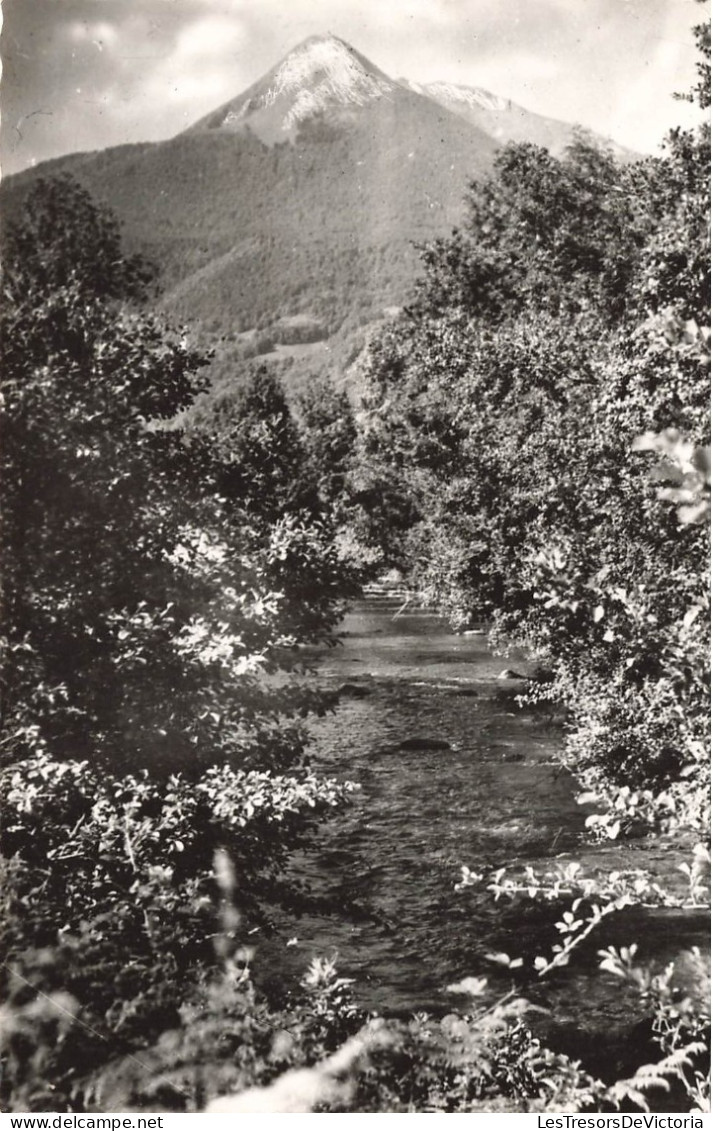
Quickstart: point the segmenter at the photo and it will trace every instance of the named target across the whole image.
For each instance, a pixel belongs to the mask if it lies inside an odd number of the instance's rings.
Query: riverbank
[[[551,907],[495,902],[488,891],[454,892],[463,863],[481,873],[529,864],[539,871],[577,859],[589,874],[646,869],[665,885],[686,886],[677,865],[686,857],[674,839],[659,838],[625,843],[592,844],[585,829],[586,811],[576,803],[576,784],[560,763],[562,728],[548,716],[517,706],[518,681],[500,680],[505,661],[489,652],[484,635],[453,635],[441,618],[420,609],[402,610],[398,598],[358,601],[343,623],[341,645],[320,656],[318,681],[340,694],[336,713],[314,723],[311,761],[317,771],[361,786],[349,811],[320,829],[314,848],[296,858],[292,869],[335,914],[305,914],[291,929],[290,943],[266,941],[264,966],[296,979],[315,955],[338,953],[340,973],[354,979],[354,995],[363,1007],[386,1016],[407,1016],[422,1009],[440,1016],[468,1003],[446,988],[467,976],[487,976],[493,1001],[510,986],[510,977],[486,958],[501,951],[530,960],[556,940]],[[600,1073],[616,1072],[633,1026],[645,1014],[635,994],[624,992],[598,970],[597,948],[639,942],[642,959],[661,967],[688,946],[708,946],[708,917],[696,912],[636,910],[615,916],[575,957],[571,966],[542,983],[520,976],[520,990],[544,1012],[531,1015],[534,1029],[555,1047],[581,1055]],[[523,656],[506,661],[518,670],[528,670]]]

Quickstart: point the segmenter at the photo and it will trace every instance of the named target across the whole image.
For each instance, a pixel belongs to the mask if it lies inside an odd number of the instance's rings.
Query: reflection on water
[[[550,915],[538,908],[495,904],[487,892],[453,892],[463,862],[478,871],[525,863],[545,869],[554,856],[585,860],[589,868],[650,867],[664,874],[673,872],[671,845],[596,848],[580,845],[585,817],[575,801],[573,781],[556,763],[561,732],[551,721],[516,706],[517,681],[497,679],[506,662],[489,654],[483,635],[453,636],[441,620],[429,614],[394,615],[394,609],[372,601],[359,604],[345,620],[343,646],[328,651],[319,662],[320,678],[326,685],[343,688],[337,713],[314,723],[313,767],[331,776],[355,781],[362,787],[349,811],[320,830],[315,848],[295,861],[295,871],[338,910],[334,916],[304,915],[291,930],[297,939],[288,949],[274,941],[283,971],[298,974],[314,954],[339,953],[341,973],[355,978],[357,997],[366,1007],[392,1014],[427,1009],[440,1013],[463,1003],[450,998],[444,987],[466,975],[490,973],[494,997],[509,985],[484,957],[493,950],[531,957],[555,940]],[[643,931],[651,954],[670,952],[671,919],[660,913],[647,919],[622,919],[592,950],[546,985],[527,986],[527,996],[554,1012],[559,1029],[580,1028],[582,1001],[587,1002],[587,1026],[596,1029],[612,1025],[612,1010],[630,1022],[635,1003],[615,994],[614,1005],[602,991],[602,979],[596,975],[596,946],[629,943]],[[676,936],[699,942],[703,926],[676,912]],[[520,658],[506,661],[518,671],[527,670]]]

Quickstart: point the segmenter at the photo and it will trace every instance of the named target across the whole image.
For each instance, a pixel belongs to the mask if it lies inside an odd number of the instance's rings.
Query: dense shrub
[[[707,1110],[706,1058],[708,995],[690,991],[691,978],[703,977],[701,954],[691,952],[683,968],[657,971],[637,961],[637,946],[599,949],[601,970],[639,998],[639,1013],[650,1036],[648,1054],[630,1077],[606,1083],[591,1076],[580,1062],[546,1047],[528,1028],[527,979],[543,979],[567,964],[595,927],[632,902],[671,907],[697,906],[706,893],[705,850],[698,848],[685,893],[670,894],[642,873],[586,878],[574,864],[541,877],[528,868],[523,875],[479,876],[464,868],[460,888],[485,882],[497,898],[546,900],[558,917],[551,955],[535,957],[531,974],[520,959],[501,954],[487,956],[501,971],[490,986],[488,977],[468,977],[448,989],[469,1004],[439,1019],[420,1013],[404,1023],[366,1016],[355,1004],[350,981],[339,976],[334,960],[316,959],[282,1007],[270,1006],[253,986],[245,922],[234,905],[241,892],[228,856],[219,852],[214,885],[221,895],[221,925],[209,935],[222,961],[187,980],[185,951],[210,938],[196,933],[196,921],[208,932],[207,899],[199,887],[179,886],[175,904],[146,875],[131,891],[146,927],[126,934],[122,965],[104,928],[108,917],[132,914],[118,898],[106,918],[62,929],[60,946],[25,952],[11,969],[3,1029],[6,1050],[5,1103],[15,1110],[140,1110],[254,1112],[348,1111],[353,1112],[604,1111],[643,1109]],[[175,854],[171,821],[160,822],[167,835],[158,850]],[[90,993],[91,1009],[81,1007],[77,998]]]
[[[122,257],[116,224],[70,180],[39,182],[27,197],[24,221],[7,229],[2,333],[5,365],[3,476],[5,595],[3,678],[3,982],[11,1000],[7,1082],[14,1106],[71,1106],[77,1079],[118,1054],[130,1054],[176,1021],[181,996],[214,961],[215,914],[220,895],[212,878],[213,852],[226,845],[241,873],[240,907],[262,922],[271,903],[296,896],[282,884],[283,862],[319,818],[343,803],[348,790],[308,774],[303,765],[305,715],[326,709],[322,698],[304,684],[300,645],[326,640],[353,582],[337,554],[328,522],[304,506],[300,441],[279,393],[259,376],[243,414],[212,444],[188,435],[178,423],[200,389],[203,359],[184,338],[138,308],[150,274],[139,261]]]
[[[185,430],[168,424],[194,400],[203,359],[151,317],[130,310],[138,268],[121,258],[114,226],[71,182],[40,183],[27,200],[28,226],[8,230],[3,340],[5,348],[4,547],[8,657],[4,698],[6,759],[27,756],[40,747],[55,757],[88,758],[114,767],[190,770],[226,758],[245,763],[284,761],[287,745],[299,754],[299,741],[280,739],[278,715],[293,716],[311,705],[301,690],[268,688],[264,676],[298,661],[297,644],[326,637],[351,583],[331,547],[329,530],[305,510],[301,451],[297,432],[277,391],[259,383],[233,421],[221,421],[215,443],[187,443]],[[88,249],[65,264],[67,234],[78,211]]]
[[[364,364],[367,394],[359,439],[366,533],[422,594],[462,627],[475,620],[490,620],[493,640],[505,648],[517,643],[538,659],[549,681],[532,689],[530,699],[564,702],[571,721],[568,762],[587,784],[614,799],[621,786],[638,787],[659,800],[644,815],[705,823],[706,747],[708,736],[707,533],[702,522],[681,522],[665,496],[658,499],[651,478],[673,474],[657,466],[640,437],[675,434],[688,449],[688,466],[676,473],[693,509],[702,502],[688,480],[702,473],[709,430],[709,130],[696,134],[674,133],[665,157],[624,168],[578,139],[561,161],[531,146],[508,147],[498,156],[492,180],[471,186],[470,219],[463,229],[427,249],[416,301],[373,342]]]

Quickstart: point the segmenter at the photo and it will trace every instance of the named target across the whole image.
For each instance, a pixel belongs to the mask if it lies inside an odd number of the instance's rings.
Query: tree
[[[569,709],[571,765],[591,782],[643,787],[663,796],[671,783],[680,801],[687,781],[698,782],[699,753],[706,739],[707,692],[699,658],[707,643],[702,615],[706,541],[701,527],[679,529],[674,513],[663,515],[651,491],[645,459],[631,455],[638,435],[674,428],[693,446],[705,444],[709,425],[709,165],[709,130],[673,134],[665,157],[619,168],[611,158],[578,139],[561,161],[531,146],[506,146],[489,181],[471,186],[469,216],[463,229],[428,249],[415,302],[370,348],[365,367],[367,395],[360,440],[363,474],[376,487],[388,485],[397,505],[372,512],[377,538],[415,586],[460,625],[487,618],[497,643],[522,645],[548,669],[551,682],[532,691],[534,699],[555,698]],[[699,790],[696,802],[669,805],[681,819],[702,820]]]
[[[216,958],[213,944],[218,900],[212,862],[219,845],[229,850],[242,879],[236,903],[251,922],[264,921],[267,904],[296,897],[284,884],[284,862],[321,816],[343,805],[348,789],[306,771],[303,716],[324,706],[320,697],[289,676],[299,658],[298,643],[323,640],[338,613],[346,579],[326,530],[296,515],[274,513],[271,497],[257,516],[257,492],[241,507],[219,489],[227,468],[205,445],[189,443],[177,421],[203,386],[200,374],[205,359],[155,318],[134,308],[148,274],[138,261],[122,258],[115,223],[72,181],[40,182],[28,192],[20,220],[7,226],[5,296],[2,323],[6,381],[3,415],[4,694],[0,791],[7,814],[0,836],[3,901],[3,997],[12,997],[4,1077],[22,1103],[74,1105],[78,1077],[178,1023],[178,1004]],[[260,382],[254,395],[278,433],[284,418],[271,390]],[[251,469],[269,475],[268,448]],[[254,415],[244,427],[250,441],[257,426]]]
[[[356,427],[350,402],[346,393],[335,388],[331,380],[313,376],[297,402],[296,408],[301,439],[306,452],[321,504],[338,518],[343,515],[348,503],[348,479],[353,464],[356,439]]]
[[[238,510],[250,514],[255,521],[273,521],[286,512],[315,512],[319,509],[314,478],[297,427],[278,379],[266,365],[249,370],[246,380],[237,387],[207,398],[191,415],[187,433],[197,446],[207,447],[216,469],[218,488]]]
[[[185,439],[194,455],[210,468],[217,495],[225,500],[226,520],[232,529],[240,532],[246,550],[261,563],[264,584],[280,595],[280,623],[283,633],[296,644],[311,640],[329,641],[329,632],[343,612],[343,600],[357,591],[358,573],[340,553],[336,541],[336,513],[320,493],[320,471],[311,454],[277,377],[265,365],[248,371],[247,380],[235,388],[201,397],[185,419]]]
[[[2,330],[5,356],[4,541],[8,654],[4,677],[5,756],[15,758],[41,747],[60,757],[86,758],[113,766],[191,769],[226,758],[264,764],[300,756],[301,739],[291,728],[283,735],[276,716],[304,711],[304,696],[289,688],[267,691],[262,674],[287,661],[284,647],[325,634],[337,613],[342,580],[334,568],[313,607],[307,603],[305,573],[323,580],[330,551],[326,535],[282,517],[258,537],[220,489],[226,470],[205,448],[185,443],[181,429],[166,425],[189,406],[200,387],[202,360],[184,338],[130,307],[146,275],[140,264],[121,258],[115,226],[76,184],[40,183],[29,192],[20,224],[8,226],[5,306]],[[260,488],[263,508],[270,509],[268,448],[253,458],[247,489]],[[291,596],[273,583],[288,558],[301,567],[301,580]],[[277,404],[269,426],[287,430],[286,448],[298,453],[297,433]],[[252,398],[262,406],[273,395],[261,377]],[[242,432],[253,455],[256,424],[249,414]],[[287,489],[293,488],[287,455],[278,470]]]
[[[582,137],[576,137],[561,160],[554,157],[547,150],[530,144],[506,145],[496,156],[492,177],[469,185],[468,216],[463,228],[423,250],[425,273],[418,286],[415,310],[436,313],[459,306],[472,315],[498,322],[536,303],[540,309],[569,316],[596,304],[602,313],[614,318],[621,314],[639,249],[655,226],[656,218],[640,195],[647,178],[638,177],[637,194],[630,190],[630,170],[617,164],[612,155]]]

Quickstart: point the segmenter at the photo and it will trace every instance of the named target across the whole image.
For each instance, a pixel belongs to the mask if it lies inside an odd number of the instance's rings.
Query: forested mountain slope
[[[408,294],[418,258],[413,245],[447,233],[462,218],[465,184],[488,173],[504,134],[497,119],[499,99],[477,119],[437,91],[393,80],[335,36],[307,39],[253,87],[180,135],[165,142],[117,147],[100,153],[72,155],[40,166],[39,174],[69,171],[97,200],[109,206],[120,219],[127,247],[144,254],[159,267],[160,306],[181,319],[197,319],[211,333],[236,334],[300,315],[312,319],[318,337],[330,336],[346,321],[351,328],[382,318],[384,309],[402,304]],[[4,191],[8,215],[39,172],[34,169],[9,180]],[[519,113],[518,137],[531,127],[542,141],[538,116]],[[556,146],[572,135],[572,127],[559,123]]]

